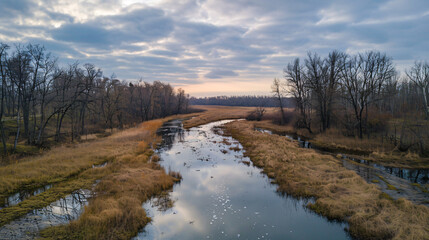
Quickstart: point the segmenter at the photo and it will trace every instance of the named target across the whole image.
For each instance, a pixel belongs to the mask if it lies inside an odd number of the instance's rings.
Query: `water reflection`
[[[413,183],[425,184],[429,183],[429,169],[409,169],[401,168],[389,167],[374,163],[364,160],[351,157],[344,155],[343,154],[343,158],[346,158],[355,162],[369,166],[378,169],[395,176],[404,179],[411,181]]]
[[[16,205],[19,203],[32,196],[35,196],[39,194],[44,192],[49,189],[54,185],[50,184],[49,184],[42,187],[34,189],[27,190],[23,190],[15,193],[3,199],[2,203],[0,205],[0,209],[5,208],[3,207],[8,207]]]
[[[429,169],[407,169],[403,168],[389,167],[374,163],[361,159],[360,159],[343,154],[341,154],[343,159],[348,159],[355,162],[367,165],[374,168],[380,169],[386,173],[391,174],[397,177],[405,179],[410,181],[413,183],[425,184],[429,183]],[[322,152],[331,153],[314,147],[308,140],[304,139],[299,136],[295,135],[284,135],[289,139],[298,141],[300,147],[307,148],[314,148]],[[264,133],[273,134],[272,131],[259,128],[255,128],[255,130]],[[333,152],[336,153],[338,152]]]
[[[162,130],[164,143],[159,151],[161,162],[164,168],[180,172],[184,176],[180,185],[176,185],[169,197],[175,202],[172,208],[159,210],[153,200],[148,202],[143,205],[153,220],[135,239],[229,239],[233,238],[254,239],[347,239],[348,235],[344,230],[345,224],[332,223],[304,208],[305,201],[299,200],[278,194],[275,185],[270,184],[270,179],[260,173],[260,169],[252,166],[250,159],[244,156],[242,146],[235,140],[229,137],[224,137],[218,134],[221,130],[213,128],[229,121],[221,121],[193,128],[189,131],[176,131],[174,135],[167,130]],[[249,165],[243,163],[249,161]]]
[[[427,169],[408,169],[388,167],[370,162],[362,159],[356,158],[343,154],[341,155],[343,166],[348,169],[354,171],[369,183],[377,184],[381,189],[382,191],[387,193],[395,199],[401,198],[405,198],[417,204],[421,204],[429,206],[429,194],[426,189],[429,182],[429,176],[428,178],[429,170]],[[298,136],[286,135],[286,137],[292,140],[298,141],[300,147],[307,148],[313,148],[310,142],[304,139],[302,139]],[[255,130],[264,133],[273,134],[273,132],[265,129],[255,128]],[[314,148],[321,153],[334,155],[333,153],[324,151],[320,149]],[[388,185],[392,185],[396,188],[392,188]],[[416,183],[421,185],[415,185]]]
[[[67,196],[52,203],[48,206],[44,208],[34,210],[25,216],[20,218],[5,225],[0,228],[0,239],[33,239],[37,237],[40,230],[50,226],[55,226],[68,223],[69,221],[77,219],[82,214],[84,207],[88,203],[88,199],[92,196],[92,192],[88,190],[78,190]]]

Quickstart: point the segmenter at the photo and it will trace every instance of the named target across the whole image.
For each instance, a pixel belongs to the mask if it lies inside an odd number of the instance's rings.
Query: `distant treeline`
[[[152,83],[137,81],[132,83],[119,80],[114,76],[106,77],[100,69],[89,63],[81,65],[76,63],[62,67],[58,67],[58,59],[47,52],[43,46],[30,44],[26,45],[18,44],[13,48],[6,44],[0,43],[0,95],[0,128],[2,147],[5,153],[8,145],[12,145],[12,150],[16,149],[17,143],[25,140],[27,144],[41,145],[48,139],[59,141],[65,138],[63,132],[67,132],[66,137],[73,139],[79,135],[101,131],[105,128],[119,128],[136,123],[175,114],[186,112],[188,107],[188,95],[181,89],[175,90],[171,85],[157,81]]]
[[[190,97],[190,105],[212,105],[233,106],[237,106],[260,107],[278,107],[279,105],[278,100],[270,96],[218,96],[214,97],[208,97],[200,98]],[[282,99],[283,107],[292,108],[294,107],[294,100],[291,98],[283,97]]]

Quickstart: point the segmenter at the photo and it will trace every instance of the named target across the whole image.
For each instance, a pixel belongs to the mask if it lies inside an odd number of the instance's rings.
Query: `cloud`
[[[74,43],[95,44],[99,45],[110,44],[114,42],[115,33],[113,31],[109,31],[101,27],[93,26],[86,24],[81,24],[65,24],[59,28],[52,31],[52,37],[57,40],[62,41]]]
[[[213,70],[206,74],[205,77],[211,79],[219,79],[225,77],[234,77],[239,75],[233,71],[227,70],[215,69],[217,70]]]
[[[0,0],[0,41],[9,43],[24,42],[40,43],[61,58],[59,62],[92,62],[103,69],[107,77],[114,72],[120,78],[134,80],[143,77],[146,81],[159,80],[194,89],[191,85],[201,87],[215,86],[227,82],[248,82],[248,91],[261,91],[262,84],[267,84],[267,93],[273,77],[281,77],[284,66],[295,57],[305,57],[307,51],[317,51],[323,56],[336,49],[352,53],[373,49],[384,51],[403,67],[415,60],[425,60],[429,54],[426,41],[429,37],[429,2],[425,0],[415,0],[412,5],[407,0],[355,1],[330,0],[326,1],[312,0],[305,1],[279,0],[262,1],[258,0],[153,0],[149,1],[131,0],[132,4],[125,4],[120,0],[93,0],[79,1],[57,0]],[[210,88],[198,90],[202,92],[223,90]],[[258,89],[251,90],[251,86],[258,86]]]
[[[73,23],[65,24],[58,28],[51,30],[51,36],[55,39],[61,41],[77,44],[84,44],[88,46],[118,47],[122,44],[126,44],[138,42],[150,42],[167,36],[173,31],[173,24],[171,20],[164,16],[163,11],[151,8],[143,8],[141,9],[133,9],[129,11],[125,10],[120,14],[109,16],[103,16],[93,20],[82,23]]]

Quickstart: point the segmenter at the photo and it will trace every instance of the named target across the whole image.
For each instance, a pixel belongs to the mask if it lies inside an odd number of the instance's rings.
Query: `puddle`
[[[313,148],[313,147],[309,141],[304,139],[297,135],[290,135],[286,134],[285,137],[291,140],[293,140],[297,141],[300,147],[305,148]],[[263,133],[267,133],[271,135],[274,134],[279,135],[281,134],[273,133],[273,131],[268,130],[260,128],[255,128],[255,130]]]
[[[0,209],[7,207],[13,206],[18,204],[28,198],[42,193],[49,189],[54,185],[51,184],[49,184],[42,187],[30,190],[24,190],[13,194],[3,199],[2,203],[0,205]]]
[[[49,184],[35,189],[27,190],[25,190],[17,192],[5,198],[4,198],[2,202],[0,202],[0,209],[16,205],[30,197],[35,196],[44,192],[51,188],[52,188],[53,184]],[[105,162],[101,164],[94,164],[93,163],[92,168],[101,168],[107,166],[108,162],[107,160],[106,162]]]
[[[356,158],[343,154],[341,154],[343,161],[343,166],[348,169],[354,171],[368,182],[380,186],[381,190],[396,199],[401,198],[405,198],[417,204],[423,204],[429,206],[429,193],[422,190],[423,189],[429,190],[426,185],[429,184],[429,169],[406,169],[402,168],[388,167],[361,159]],[[313,148],[310,142],[302,139],[298,136],[284,135],[289,139],[298,141],[300,147],[307,148]],[[264,133],[273,134],[273,132],[265,129],[255,128],[255,130]],[[316,150],[326,154],[335,155],[333,153],[314,148]],[[390,184],[391,185],[395,186],[396,190],[392,189],[389,189],[386,181]],[[386,180],[383,181],[379,176]],[[416,185],[417,183],[420,187]]]
[[[50,205],[44,208],[34,210],[25,216],[13,221],[6,225],[0,228],[0,239],[33,239],[38,237],[38,232],[41,230],[50,226],[55,226],[67,223],[78,218],[84,210],[84,206],[88,204],[88,200],[92,195],[91,190],[78,190],[67,196],[50,204]]]
[[[429,169],[406,169],[402,168],[388,167],[370,162],[365,160],[355,158],[344,155],[343,154],[343,158],[346,158],[355,162],[369,166],[380,170],[395,176],[409,181],[413,183],[425,184],[429,183]]]
[[[180,172],[183,178],[180,184],[174,186],[173,191],[169,193],[168,199],[155,198],[147,202],[143,206],[153,221],[133,239],[350,239],[344,228],[346,224],[331,222],[305,208],[306,200],[298,200],[287,196],[283,196],[276,191],[276,185],[271,184],[269,179],[257,168],[253,166],[249,158],[243,156],[243,147],[234,138],[221,136],[221,130],[217,127],[230,121],[225,120],[204,125],[186,131],[180,130],[178,122],[178,131],[174,130],[175,134],[167,130],[163,130],[163,142],[157,154],[161,157],[160,164],[166,169]]]
[[[93,164],[92,167],[93,168],[101,168],[107,166],[108,162],[107,160],[106,162],[105,162],[101,164],[95,164],[97,165]]]

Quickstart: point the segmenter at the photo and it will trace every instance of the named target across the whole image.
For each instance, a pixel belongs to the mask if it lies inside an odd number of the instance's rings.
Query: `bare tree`
[[[278,78],[274,78],[273,83],[271,87],[272,91],[271,91],[273,94],[275,99],[277,99],[279,108],[280,110],[281,118],[281,122],[282,126],[285,122],[285,120],[283,104],[282,100],[283,96],[282,94],[283,90],[281,82]]]
[[[6,154],[7,152],[6,138],[3,123],[3,118],[5,111],[5,101],[7,85],[6,73],[7,51],[10,47],[6,44],[0,43],[0,65],[1,87],[1,92],[0,113],[0,132],[2,141],[3,153]]]
[[[13,149],[15,152],[18,141],[20,134],[21,126],[20,122],[21,118],[21,111],[28,113],[27,109],[22,109],[27,107],[28,96],[29,82],[31,71],[31,56],[21,45],[16,46],[16,50],[8,61],[7,67],[11,81],[16,88],[18,101],[17,108],[17,118],[16,116],[17,127]]]
[[[88,64],[84,64],[84,80],[83,85],[82,96],[80,99],[80,109],[79,114],[80,130],[80,134],[84,134],[85,126],[85,115],[87,108],[87,106],[92,96],[91,92],[95,86],[95,82],[96,78],[101,77],[102,73],[100,69],[96,69],[94,65],[92,64],[86,63]]]
[[[300,64],[299,58],[296,58],[293,62],[293,64],[289,64],[284,70],[284,75],[288,88],[288,93],[292,95],[295,99],[296,103],[296,107],[300,114],[300,118],[297,123],[298,127],[306,128],[310,133],[312,132],[311,127],[311,90],[308,83],[307,84],[306,79],[303,75],[303,68]]]
[[[415,62],[414,64],[409,71],[406,71],[406,74],[410,80],[411,81],[419,88],[422,98],[423,107],[426,120],[427,119],[429,119],[429,112],[428,99],[427,94],[428,96],[429,78],[429,65],[427,62],[423,62],[419,61],[421,62]]]
[[[183,113],[182,112],[183,108],[184,110],[185,99],[186,95],[185,97],[185,91],[183,89],[179,88],[178,91],[177,96],[178,100],[177,109],[177,114]]]
[[[380,100],[379,95],[381,88],[385,81],[392,78],[396,73],[394,69],[390,58],[383,54],[371,51],[364,54],[358,54],[357,56],[349,57],[343,62],[342,73],[342,80],[341,84],[344,92],[346,92],[345,96],[348,101],[353,107],[355,118],[356,119],[359,136],[361,139],[363,136],[365,121],[369,114],[364,115],[364,110],[367,110],[370,104]]]
[[[40,115],[37,137],[35,142],[37,145],[41,145],[43,140],[42,139],[45,129],[50,120],[56,113],[55,111],[46,118],[47,111],[46,108],[51,102],[55,100],[54,91],[52,91],[53,85],[55,80],[60,77],[62,73],[57,67],[57,58],[52,58],[50,54],[46,54],[48,55],[45,57],[43,65],[44,65],[43,72],[40,82],[37,88],[38,93],[39,97]]]

